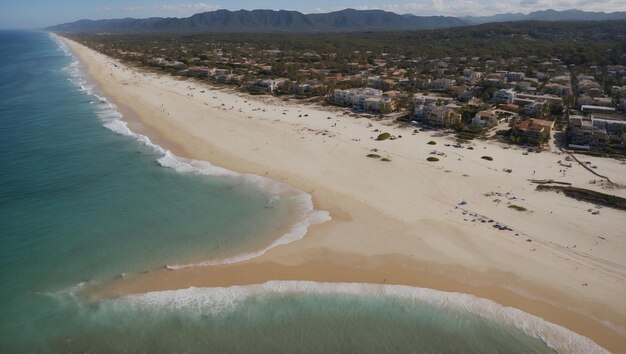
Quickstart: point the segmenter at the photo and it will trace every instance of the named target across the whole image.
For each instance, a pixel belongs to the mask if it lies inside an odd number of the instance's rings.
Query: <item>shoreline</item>
[[[85,65],[88,74],[114,103],[131,114],[123,114],[130,129],[148,136],[156,143],[184,157],[207,161],[235,171],[260,175],[291,185],[312,195],[317,210],[330,210],[333,220],[313,227],[302,240],[272,249],[263,256],[228,266],[194,268],[178,271],[161,270],[107,284],[97,296],[116,296],[132,293],[207,285],[218,286],[259,283],[265,280],[280,279],[402,284],[471,294],[528,312],[587,336],[609,350],[618,351],[626,347],[626,337],[620,329],[626,317],[625,305],[610,303],[625,294],[623,264],[618,263],[624,249],[620,242],[610,243],[615,252],[605,257],[577,253],[562,243],[536,237],[537,229],[520,227],[507,212],[484,205],[469,213],[503,219],[524,237],[504,238],[502,232],[467,223],[438,181],[440,177],[452,183],[474,177],[447,178],[447,168],[418,163],[414,170],[403,168],[402,162],[407,162],[407,147],[385,147],[388,143],[363,142],[371,133],[366,120],[349,118],[303,106],[271,106],[249,98],[213,90],[199,84],[151,74],[138,73],[97,54],[64,39]],[[402,195],[384,196],[390,190],[372,182],[396,179],[405,188],[409,187],[407,175],[417,171],[426,174],[428,188],[419,188],[412,196],[425,197],[416,209]],[[507,182],[501,178],[489,178],[498,171],[478,160],[460,167],[472,169],[489,183]],[[368,148],[378,145],[393,160],[390,164],[365,158]],[[624,214],[602,211],[618,219],[606,239],[614,239],[623,225]],[[252,153],[263,144],[272,145],[265,154],[286,159],[282,164]],[[555,204],[577,209],[580,205],[561,196],[544,196]],[[271,115],[249,110],[241,115],[248,101],[266,110],[279,108]],[[598,293],[580,285],[584,280],[601,278]],[[344,165],[354,169],[337,178],[338,186],[332,183],[332,173]],[[371,121],[381,127],[411,139],[411,132]],[[302,123],[290,117],[299,109],[313,117]],[[518,186],[516,194],[524,194],[524,200],[538,197]],[[343,131],[323,128],[331,123],[347,126]],[[199,99],[194,98],[201,87],[210,93]],[[290,159],[284,150],[293,147],[295,158]],[[159,101],[173,113],[157,110]],[[440,211],[419,210],[428,206],[444,209]],[[338,164],[325,165],[327,159],[340,160]],[[219,101],[237,109],[215,106]],[[282,113],[288,109],[289,119],[281,120]],[[305,140],[307,145],[299,149],[296,142]],[[471,202],[482,193],[471,193]],[[612,330],[603,320],[618,327]],[[525,238],[533,240],[531,250]],[[213,130],[223,132],[221,139]],[[399,170],[388,174],[386,168]],[[371,191],[371,198],[361,193]],[[565,278],[571,271],[574,279]],[[227,143],[239,136],[240,141]]]

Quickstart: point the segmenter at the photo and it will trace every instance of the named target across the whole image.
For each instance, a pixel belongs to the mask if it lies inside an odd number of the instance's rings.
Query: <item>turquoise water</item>
[[[493,308],[467,309],[449,304],[473,303],[474,299],[451,297],[448,304],[433,302],[448,295],[425,291],[428,296],[412,297],[376,294],[376,289],[365,288],[350,292],[337,285],[289,282],[227,289],[191,289],[160,293],[151,293],[92,303],[75,295],[78,289],[105,282],[123,273],[136,273],[160,267],[195,262],[231,261],[269,247],[294,223],[300,223],[281,243],[300,237],[310,215],[310,197],[254,176],[240,176],[202,163],[178,159],[125,130],[113,105],[99,98],[79,74],[77,63],[46,33],[0,31],[0,209],[0,352],[273,352],[348,352],[371,353],[398,352],[481,352],[524,353],[553,351],[534,334],[546,325],[536,318],[530,320],[532,331],[512,319],[526,318],[506,311],[502,317],[485,316]]]

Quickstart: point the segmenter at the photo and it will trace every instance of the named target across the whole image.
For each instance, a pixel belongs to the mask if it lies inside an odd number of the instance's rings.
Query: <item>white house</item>
[[[378,96],[373,96],[365,99],[364,104],[364,110],[367,111],[374,112],[385,113],[393,111],[394,107],[394,101],[390,97]]]
[[[356,88],[354,89],[349,89],[343,90],[337,89],[333,92],[332,99],[334,103],[338,104],[342,104],[352,106],[358,109],[365,110],[365,99],[375,96],[382,96],[382,91],[377,89],[367,88]]]
[[[481,111],[476,114],[471,120],[471,124],[483,127],[492,127],[498,124],[499,121],[496,113],[490,110]]]

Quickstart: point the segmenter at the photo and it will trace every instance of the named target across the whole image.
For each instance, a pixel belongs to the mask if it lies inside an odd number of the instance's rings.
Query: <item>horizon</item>
[[[253,11],[251,10],[295,11],[306,14],[337,12],[348,9],[363,10],[383,10],[401,15],[465,17],[478,17],[505,14],[527,14],[538,11],[553,10],[557,11],[578,10],[582,11],[612,13],[626,7],[626,0],[615,0],[607,2],[592,1],[588,2],[544,0],[521,0],[518,4],[502,3],[491,0],[451,0],[447,1],[437,0],[429,0],[371,5],[367,1],[343,0],[341,5],[324,0],[316,2],[319,7],[295,6],[285,0],[277,0],[264,4],[263,8],[254,8],[255,3],[250,0],[237,1],[237,5],[229,3],[223,7],[219,1],[208,2],[184,0],[163,0],[168,3],[156,0],[135,0],[132,5],[120,0],[88,0],[75,5],[71,0],[48,1],[44,0],[32,0],[28,2],[21,2],[17,0],[9,0],[0,3],[0,29],[42,29],[49,26],[82,20],[118,19],[129,18],[143,19],[153,17],[186,18],[195,14],[220,10],[238,11],[242,10]]]

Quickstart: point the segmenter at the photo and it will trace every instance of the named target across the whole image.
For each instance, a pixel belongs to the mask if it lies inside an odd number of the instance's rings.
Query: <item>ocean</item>
[[[251,353],[381,353],[392,352],[539,353],[559,351],[601,352],[593,342],[534,316],[467,295],[400,286],[276,281],[263,284],[225,288],[199,288],[149,293],[96,301],[81,297],[81,290],[126,274],[135,274],[163,267],[177,268],[202,264],[230,263],[253,257],[280,243],[292,242],[304,236],[307,226],[330,219],[326,212],[313,210],[310,195],[259,176],[237,174],[205,162],[182,159],[128,130],[114,104],[105,99],[83,74],[80,64],[56,38],[45,32],[0,31],[0,316],[0,353],[42,352]]]

